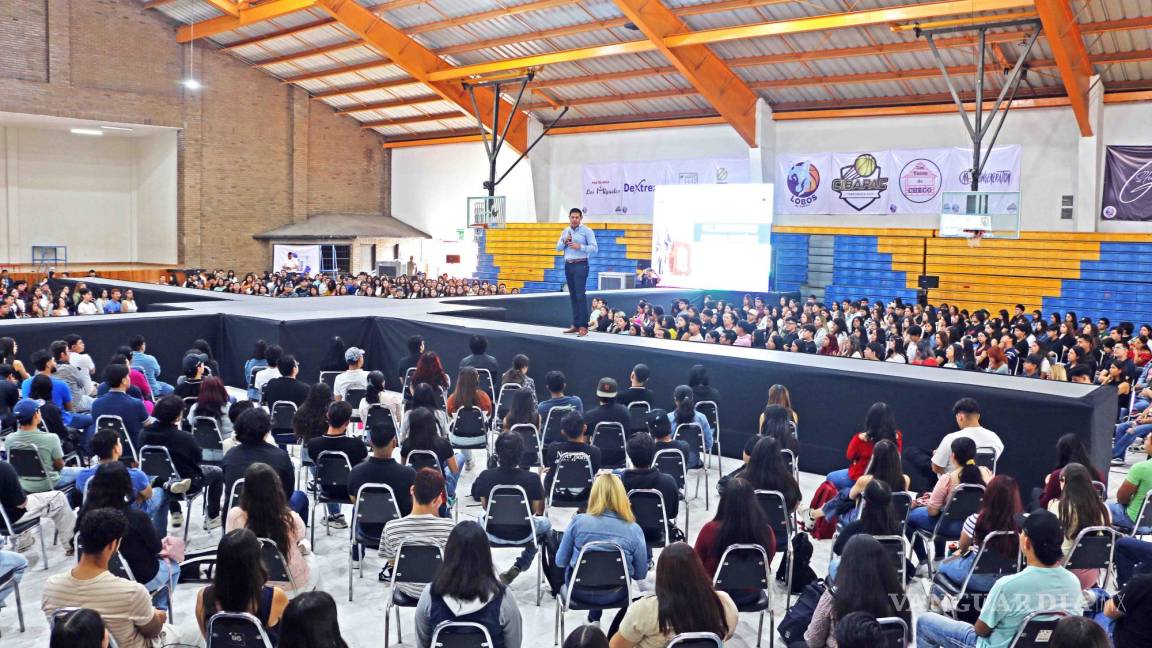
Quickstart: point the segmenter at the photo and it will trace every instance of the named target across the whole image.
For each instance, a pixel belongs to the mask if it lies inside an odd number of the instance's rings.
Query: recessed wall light
[[[91,128],[73,128],[69,130],[72,134],[88,136],[103,136],[105,132],[99,129]]]

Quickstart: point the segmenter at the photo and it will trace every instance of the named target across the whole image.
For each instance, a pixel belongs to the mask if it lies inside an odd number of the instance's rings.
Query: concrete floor
[[[348,602],[348,531],[334,531],[330,536],[317,529],[312,571],[318,588],[331,593],[339,605],[341,631],[347,643],[354,648],[383,646],[384,608],[388,594],[385,586],[375,579],[382,561],[374,556],[364,563],[364,578],[355,581],[355,602]],[[39,607],[45,578],[70,566],[61,546],[49,546],[49,571],[38,563],[26,573],[21,586],[26,632],[19,632],[14,596],[8,599],[8,606],[0,610],[0,645],[19,648],[48,645],[48,627]],[[511,588],[520,606],[524,626],[525,648],[551,645],[554,629],[555,602],[546,593],[539,608],[535,604],[535,587],[534,572],[521,575]],[[177,586],[174,598],[175,623],[188,631],[185,636],[196,635],[193,613],[198,586]],[[210,535],[203,530],[203,518],[198,504],[193,512],[188,551],[197,551],[213,547],[219,539],[219,534]],[[700,527],[714,514],[718,499],[712,492],[709,509],[705,507],[701,485],[701,497],[690,502],[691,516],[690,542],[694,542]],[[734,639],[725,644],[736,648],[756,646],[757,615],[744,614]],[[822,576],[826,573],[832,540],[814,541],[813,569]],[[397,645],[393,628],[392,645],[414,646],[413,611],[405,608],[400,612],[404,641]],[[825,476],[801,472],[800,485],[806,503]],[[908,589],[915,612],[925,610],[923,580],[916,580]],[[494,552],[498,571],[511,565],[518,550],[499,550]],[[784,616],[784,589],[778,586],[772,593],[777,622]],[[572,510],[560,509],[551,516],[555,527],[562,530],[571,519]],[[1115,493],[1128,469],[1112,468],[1108,492]],[[584,612],[570,612],[566,618],[568,632],[584,622]],[[464,472],[461,479],[460,492],[467,493],[477,472]],[[460,519],[473,519],[480,510],[478,506],[465,506],[461,511]],[[725,459],[722,466],[725,473],[737,467],[736,460]],[[768,645],[769,632],[767,619],[764,630],[764,645]],[[716,469],[713,464],[709,485],[714,488]],[[46,522],[45,536],[51,538],[51,522]],[[477,453],[476,465],[484,465],[481,454]],[[604,621],[605,629],[612,618],[608,612]],[[172,529],[172,535],[182,535],[182,530]],[[1143,454],[1132,457],[1132,461],[1143,458]],[[38,546],[29,553],[40,553]]]

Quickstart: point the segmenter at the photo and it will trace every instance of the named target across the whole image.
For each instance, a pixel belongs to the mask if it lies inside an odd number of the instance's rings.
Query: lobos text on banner
[[[879,150],[800,154],[778,153],[776,169],[776,214],[844,215],[859,214],[940,214],[942,193],[948,191],[966,191],[970,190],[972,154],[970,149],[963,147],[946,148]],[[1020,191],[1021,146],[994,147],[980,175],[980,189],[984,191]]]
[[[749,162],[743,158],[719,158],[715,159],[695,159],[619,162],[583,165],[583,209],[588,216],[620,215],[625,216],[651,216],[653,212],[653,195],[655,186],[677,184],[740,184],[749,182]]]
[[[1152,221],[1152,146],[1107,146],[1101,215],[1104,220]]]

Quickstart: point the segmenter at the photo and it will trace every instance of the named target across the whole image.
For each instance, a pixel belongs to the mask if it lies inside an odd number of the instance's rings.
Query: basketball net
[[[966,239],[968,246],[974,248],[980,246],[985,233],[984,230],[964,230],[967,235]]]

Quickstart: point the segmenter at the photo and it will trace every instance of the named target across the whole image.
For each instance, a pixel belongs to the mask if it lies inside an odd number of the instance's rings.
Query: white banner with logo
[[[730,184],[747,183],[750,177],[748,160],[744,158],[717,158],[713,159],[696,159],[616,162],[583,166],[583,209],[588,216],[620,215],[637,216],[651,216],[653,212],[653,192],[656,185],[691,184]]]
[[[311,275],[319,272],[321,267],[321,245],[297,245],[275,244],[273,248],[273,271],[283,271]]]
[[[776,212],[782,214],[940,214],[941,194],[946,191],[969,191],[971,182],[972,150],[966,147],[882,150],[829,153],[799,154],[782,153],[777,155],[776,186]],[[1020,191],[1020,176],[1022,149],[1019,145],[995,147],[989,155],[981,175],[980,190],[996,192]]]

